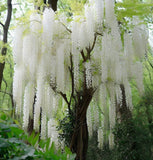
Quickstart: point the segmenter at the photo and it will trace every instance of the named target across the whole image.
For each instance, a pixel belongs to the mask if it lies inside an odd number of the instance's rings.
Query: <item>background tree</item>
[[[11,19],[12,13],[12,0],[7,0],[7,17],[4,25],[1,21],[0,24],[2,26],[3,30],[3,45],[1,49],[1,55],[0,70],[0,88],[1,90],[1,85],[3,77],[3,73],[5,65],[5,58],[7,51],[7,47],[8,31]],[[5,6],[3,4],[2,8],[4,7],[5,10]]]

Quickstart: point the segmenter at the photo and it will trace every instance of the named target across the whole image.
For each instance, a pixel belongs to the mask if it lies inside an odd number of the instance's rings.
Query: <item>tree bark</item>
[[[12,13],[12,0],[7,0],[7,8],[8,6],[7,13],[7,17],[5,23],[6,24],[1,26],[3,26],[3,41],[4,45],[7,44],[8,35],[8,31],[10,24]],[[5,66],[5,62],[1,62],[3,63],[0,63],[0,88],[1,90],[1,86],[3,77],[4,68]],[[5,56],[7,52],[7,50],[6,46],[4,46],[1,51],[2,56]]]
[[[128,106],[127,105],[126,101],[125,88],[123,84],[120,85],[120,86],[122,94],[122,104],[117,104],[117,109],[116,107],[117,113],[117,118],[118,116],[121,122],[122,122],[132,118],[132,114]]]
[[[81,97],[79,94],[78,99],[78,104],[76,106],[76,117],[74,131],[71,140],[70,144],[70,148],[73,153],[76,153],[76,157],[75,160],[86,160],[87,151],[88,147],[88,132],[86,116],[87,110],[92,98],[92,91],[90,90],[86,90],[87,91],[85,93],[81,100],[80,97]]]
[[[53,10],[56,11],[57,9],[57,4],[58,0],[48,0],[48,3]]]

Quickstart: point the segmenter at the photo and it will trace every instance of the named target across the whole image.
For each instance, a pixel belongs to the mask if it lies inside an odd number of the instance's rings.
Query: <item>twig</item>
[[[103,33],[96,32],[97,35],[103,36]]]
[[[69,102],[68,102],[66,94],[62,93],[64,92],[58,91],[60,92],[55,92],[59,94],[60,94],[68,105],[69,105]]]
[[[65,94],[60,91],[61,92],[56,92],[59,93],[61,95],[67,104],[68,106],[69,114],[72,115],[72,112],[70,106],[70,101],[69,103],[66,95],[67,94]]]
[[[98,106],[99,109],[102,115],[103,114],[104,116],[104,113],[100,107]]]
[[[70,62],[71,66],[69,68],[70,73],[72,82],[72,90],[70,99],[69,104],[70,105],[71,105],[72,97],[74,97],[74,78],[73,65],[72,53],[70,53]]]
[[[13,94],[9,93],[5,91],[0,90],[0,92],[8,95],[11,97],[13,97]]]
[[[73,33],[72,32],[65,24],[60,21],[60,22],[66,29],[69,33]]]
[[[82,49],[81,52],[80,52],[85,63],[86,59],[86,58]]]
[[[153,69],[153,64],[148,60],[149,63],[152,69]]]
[[[6,81],[3,76],[2,80],[4,81],[5,85],[6,85],[4,93],[5,92],[6,92],[8,84],[7,86],[7,83]],[[3,99],[2,104],[4,102],[5,94],[3,95]]]
[[[66,94],[65,94],[61,91],[57,91],[56,84],[54,84],[54,87],[51,83],[50,85],[51,87],[55,93],[60,94],[65,101],[68,105],[69,106],[69,104]],[[69,109],[70,109],[71,108],[69,108]]]
[[[1,21],[0,24],[3,28],[5,27],[3,23]]]

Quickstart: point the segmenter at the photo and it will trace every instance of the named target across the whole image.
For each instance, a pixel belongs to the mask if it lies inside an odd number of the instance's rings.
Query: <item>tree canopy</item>
[[[27,3],[33,3],[34,8],[25,13],[19,18],[14,32],[13,49],[14,68],[13,89],[13,97],[15,105],[16,113],[22,120],[24,130],[30,132],[33,130],[41,133],[41,139],[50,138],[58,147],[58,137],[63,136],[63,143],[69,146],[72,152],[76,153],[76,160],[85,160],[88,146],[88,134],[91,139],[95,133],[97,134],[98,146],[101,150],[105,146],[109,146],[110,150],[114,148],[115,142],[113,130],[117,123],[123,123],[132,119],[133,106],[131,84],[133,81],[140,95],[144,95],[143,76],[143,60],[147,56],[148,48],[149,28],[148,24],[152,22],[152,14],[153,4],[148,1],[135,0],[131,2],[130,0],[117,1],[111,0],[79,0],[72,1],[68,0],[60,1],[42,1],[30,1]],[[5,64],[3,48],[6,50],[7,40],[2,48],[1,65]],[[5,11],[10,8],[5,8],[5,5],[1,5],[0,10]],[[1,26],[9,31],[1,22]],[[59,125],[59,132],[55,127]],[[3,79],[3,71],[1,71],[2,77]],[[70,134],[67,135],[68,129]]]

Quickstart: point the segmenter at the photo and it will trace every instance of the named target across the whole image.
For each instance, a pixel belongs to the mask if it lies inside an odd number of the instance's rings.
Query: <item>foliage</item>
[[[116,123],[115,127],[113,131],[113,132],[115,136],[115,144],[114,149],[110,150],[108,147],[104,146],[102,150],[101,150],[97,148],[97,136],[95,133],[92,138],[89,139],[88,156],[88,160],[99,160],[100,158],[106,160],[136,160],[152,160],[152,156],[153,154],[152,150],[153,146],[152,141],[153,143],[153,101],[152,96],[153,98],[153,93],[151,89],[146,88],[146,90],[144,94],[140,99],[136,99],[140,101],[135,104],[137,104],[134,108],[133,114],[133,118],[128,120]]]
[[[153,139],[153,137],[151,137],[147,126],[140,123],[138,118],[133,120],[131,120],[121,123],[122,124],[117,124],[114,132],[115,136],[116,150],[116,159],[120,159],[137,160],[151,160],[151,142]]]
[[[39,134],[36,134],[33,132],[30,137],[26,134],[25,134],[23,130],[19,128],[20,127],[15,124],[14,125],[12,119],[8,118],[6,114],[4,113],[2,114],[0,114],[0,159],[9,160],[34,160],[32,159],[41,160],[47,159],[54,160],[73,160],[75,156],[75,155],[72,154],[68,148],[64,148],[66,149],[63,151],[59,150],[57,151],[53,143],[51,146],[50,139],[46,140],[39,140]],[[7,122],[5,121],[8,120]]]
[[[152,150],[153,144],[152,146],[153,137],[153,133],[152,129],[153,123],[153,99],[152,101],[153,92],[146,92],[138,104],[135,108],[135,112],[133,119],[130,119],[126,121],[120,122],[122,123],[117,123],[115,128],[114,131],[115,139],[116,147],[115,145],[116,153],[116,159],[120,159],[137,160],[150,160],[153,158],[152,155]]]
[[[64,144],[67,146],[71,145],[70,144],[70,142],[73,132],[75,120],[73,115],[72,115],[67,112],[66,116],[61,120],[59,120],[59,126],[58,124],[57,128],[59,132],[59,139],[60,141],[64,141]]]
[[[4,159],[15,160],[19,159],[23,160],[24,159],[28,160],[32,160],[34,155],[35,149],[31,146],[28,145],[21,140],[22,135],[24,132],[23,130],[19,129],[17,125],[13,124],[9,124],[2,122],[0,122],[0,159]],[[5,115],[1,115],[1,118],[5,119],[6,117]]]
[[[87,156],[87,160],[101,160],[99,159],[108,160],[112,160],[113,156],[113,152],[110,150],[109,149],[108,145],[105,145],[102,150],[98,148],[97,135],[96,131],[95,133],[94,131],[93,135],[89,140],[88,151]]]
[[[147,17],[152,15],[153,3],[146,2],[142,2],[139,0],[132,1],[130,0],[123,0],[125,1],[116,3],[116,11],[118,19],[122,21],[123,19],[128,18],[133,18],[133,16],[138,16],[142,18]]]
[[[87,1],[88,0],[78,0],[80,1],[76,0],[72,0],[74,1],[68,0],[59,0],[58,2],[58,6],[60,10],[60,12],[64,12],[65,13],[69,16],[76,15],[82,15],[83,11],[84,5]]]
[[[61,150],[55,151],[56,149],[54,145],[54,143],[52,143],[51,147],[49,147],[50,145],[50,140],[46,141],[48,142],[44,141],[40,141],[39,143],[40,147],[42,147],[46,149],[44,150],[38,149],[35,154],[37,157],[36,159],[42,160],[46,159],[53,160],[74,160],[75,156],[75,155],[71,153],[71,151],[67,148],[66,147],[63,153],[60,152],[62,152]]]

